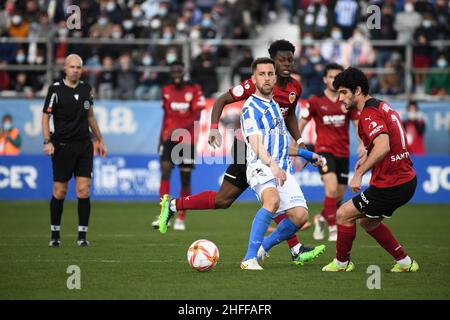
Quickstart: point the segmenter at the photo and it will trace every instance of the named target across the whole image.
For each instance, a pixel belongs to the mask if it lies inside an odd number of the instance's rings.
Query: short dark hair
[[[361,91],[364,95],[368,95],[369,91],[369,83],[367,78],[364,73],[360,70],[356,68],[352,67],[348,67],[347,69],[338,74],[333,83],[333,86],[336,91],[340,87],[344,87],[350,89],[352,93],[355,93],[357,87],[361,87]]]
[[[280,40],[274,41],[270,46],[268,50],[269,54],[272,59],[275,58],[276,55],[278,51],[290,51],[293,53],[295,52],[295,48],[293,44],[286,40],[282,39]]]
[[[4,121],[8,119],[8,120],[12,121],[12,115],[10,114],[6,114],[2,117],[2,121]]]
[[[274,67],[275,69],[275,62],[271,58],[265,57],[260,57],[262,58],[257,58],[257,59],[253,61],[251,66],[252,74],[253,74],[257,67],[257,65],[262,64],[272,64]]]
[[[330,63],[326,65],[324,71],[324,76],[326,77],[329,70],[337,70],[344,71],[344,67],[339,64],[335,63]]]
[[[185,67],[184,63],[180,60],[176,60],[169,64],[170,67],[176,66],[180,66]]]

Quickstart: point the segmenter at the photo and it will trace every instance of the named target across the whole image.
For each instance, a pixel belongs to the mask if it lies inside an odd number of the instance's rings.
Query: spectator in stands
[[[380,22],[382,27],[370,29],[370,35],[372,40],[394,40],[398,37],[394,28],[394,19],[395,21],[394,12],[394,7],[388,4],[384,4],[382,8]],[[389,59],[391,52],[396,50],[396,47],[388,46],[375,46],[376,58],[376,67],[380,68],[384,66]]]
[[[413,68],[420,69],[427,69],[431,67],[432,58],[433,54],[433,49],[430,44],[430,41],[434,40],[433,25],[433,20],[432,15],[428,14],[423,17],[422,26],[417,29],[414,36],[414,40],[416,41],[416,45],[413,48]],[[424,93],[424,85],[426,74],[424,73],[416,73],[414,76],[415,84],[416,88],[416,92],[420,93]]]
[[[117,73],[117,99],[134,99],[134,92],[137,85],[137,80],[136,73],[132,64],[131,56],[128,52],[124,52],[119,58],[119,69]]]
[[[302,97],[307,98],[312,95],[317,95],[321,93],[324,88],[323,77],[323,73],[325,66],[328,62],[321,56],[320,51],[318,46],[312,46],[310,50],[310,54],[308,58],[304,57],[300,59],[300,70],[302,76],[303,84],[304,91]]]
[[[435,9],[433,5],[430,1],[426,0],[417,0],[414,5],[415,11],[416,11],[423,15],[427,14],[433,16],[435,15]]]
[[[3,64],[10,64],[14,62],[16,57],[17,47],[17,43],[0,42],[0,65]],[[9,37],[9,33],[6,28],[0,28],[0,38],[5,37]]]
[[[334,23],[333,20],[333,13],[323,4],[322,0],[313,0],[310,4],[306,9],[300,20],[300,27],[302,34],[305,32],[309,32],[313,34],[314,39],[322,39],[326,37],[330,32],[330,30]]]
[[[138,79],[138,86],[135,93],[136,99],[143,100],[157,100],[161,99],[160,92],[160,78],[158,72],[144,70],[139,74]],[[144,53],[141,60],[141,66],[147,67],[156,66],[156,62],[155,62],[151,52],[147,50]]]
[[[435,67],[439,68],[438,69],[439,73],[435,73],[433,72],[428,74],[425,85],[425,92],[426,94],[442,96],[443,97],[449,95],[450,91],[450,74],[448,71],[448,60],[444,53],[438,54]]]
[[[98,18],[97,22],[90,27],[89,32],[90,37],[97,38],[107,38],[111,37],[112,30],[111,29],[111,24],[109,19],[106,13],[102,12]]]
[[[413,36],[416,30],[422,23],[422,15],[414,10],[414,0],[405,0],[404,8],[403,11],[397,13],[395,17],[394,24],[394,28],[397,33],[397,40],[400,42],[405,42],[407,43],[413,40]]]
[[[332,61],[338,64],[342,65],[343,63],[342,58],[345,45],[342,41],[343,37],[340,27],[334,26],[331,30],[330,37],[323,42],[321,46],[321,55],[325,60]]]
[[[358,20],[358,16],[359,6],[357,1],[353,0],[337,0],[335,7],[335,17],[336,25],[340,27],[343,33],[343,38],[347,39],[351,37],[356,26]]]
[[[13,126],[13,119],[11,115],[7,114],[2,117],[2,126],[0,132],[0,156],[2,155],[11,156],[20,154],[21,141],[21,137],[19,129]]]
[[[202,89],[205,96],[208,97],[212,97],[214,93],[218,92],[218,79],[216,69],[215,69],[217,65],[211,46],[204,44],[201,48],[201,53],[194,59],[192,63],[191,76],[191,80],[195,83],[199,84]]]
[[[30,23],[37,22],[38,22],[39,18],[39,6],[36,0],[27,0],[25,4],[25,10],[23,16],[24,19]]]
[[[365,67],[370,66],[374,63],[375,59],[375,53],[371,44],[362,31],[358,28],[356,28],[353,33],[353,35],[348,41],[344,48],[342,57],[343,65],[346,68],[350,66],[357,67]]]
[[[11,22],[9,26],[8,32],[11,37],[23,38],[27,38],[28,36],[29,29],[29,25],[28,21],[25,21],[23,17],[23,13],[21,12],[15,11],[11,17]]]
[[[448,40],[450,32],[450,9],[449,5],[448,0],[437,0],[436,3],[436,7],[437,35],[437,39],[444,40]]]
[[[204,12],[202,18],[200,25],[200,29],[202,39],[212,39],[216,38],[216,26],[215,26],[210,13],[208,12]]]
[[[102,62],[102,67],[103,69],[99,76],[97,80],[97,84],[96,86],[99,99],[112,99],[115,97],[114,92],[116,88],[116,73],[113,69],[113,64],[114,62],[112,56],[104,56]]]
[[[27,73],[23,72],[18,72],[15,76],[13,83],[13,88],[16,92],[16,93],[24,95],[29,98],[33,98],[33,91],[29,82]]]
[[[100,0],[100,11],[105,13],[109,21],[114,24],[121,24],[121,23],[123,19],[123,12],[121,8],[117,3],[117,0]]]
[[[406,133],[407,139],[408,150],[413,154],[417,155],[421,155],[425,154],[424,133],[425,135],[426,125],[423,113],[419,109],[418,104],[414,101],[409,101],[406,111],[406,116],[402,123]]]
[[[242,57],[234,66],[231,73],[231,83],[244,82],[245,80],[250,78],[252,73],[251,70],[251,65],[254,59],[252,51],[250,48],[244,48]],[[235,82],[235,78],[237,74],[239,76],[239,80]]]

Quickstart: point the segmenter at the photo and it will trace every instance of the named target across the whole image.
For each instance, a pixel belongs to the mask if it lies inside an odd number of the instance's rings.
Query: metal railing
[[[144,48],[150,46],[155,46],[176,47],[181,48],[181,57],[187,69],[189,71],[193,57],[192,47],[208,44],[212,46],[220,46],[235,47],[242,46],[251,47],[259,45],[269,45],[271,41],[252,39],[245,40],[235,39],[176,39],[172,40],[156,39],[122,39],[119,40],[107,38],[71,38],[61,39],[50,37],[32,38],[20,38],[4,37],[0,38],[0,44],[5,43],[28,43],[45,44],[46,48],[46,65],[18,65],[4,64],[0,65],[0,70],[17,71],[46,71],[46,86],[54,81],[53,75],[62,69],[62,66],[55,63],[53,54],[55,46],[62,43],[76,45],[88,46],[95,45],[134,46],[141,46]],[[413,54],[414,42],[399,42],[395,40],[371,40],[370,43],[373,48],[382,47],[396,47],[400,49],[404,48],[404,73],[405,89],[403,94],[391,95],[391,98],[407,99],[412,98],[426,100],[450,100],[449,94],[445,97],[437,97],[420,95],[413,93],[413,81],[412,77],[416,74],[420,74],[441,73],[450,74],[450,68],[442,69],[433,68],[427,69],[421,69],[413,68]],[[378,75],[387,74],[397,73],[396,69],[383,67],[379,68],[374,68],[360,67],[365,72]],[[137,66],[133,70],[140,71],[169,72],[168,66]],[[221,81],[227,81],[232,65],[235,61],[231,61],[229,66],[218,66],[216,69],[220,75]],[[450,40],[440,40],[430,42],[431,47],[441,48],[450,46]],[[84,66],[85,71],[97,71],[102,70],[102,68]],[[307,45],[320,45],[324,42],[330,40],[317,40]],[[225,83],[222,87],[229,87],[231,83]],[[303,45],[301,38],[298,43],[299,47]],[[347,41],[338,41],[335,43],[347,43]]]

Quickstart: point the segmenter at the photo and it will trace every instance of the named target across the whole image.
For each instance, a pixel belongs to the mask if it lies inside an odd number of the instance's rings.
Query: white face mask
[[[175,54],[169,54],[166,56],[166,60],[168,64],[170,64],[175,61],[176,61],[177,57]]]
[[[101,17],[98,21],[99,25],[104,26],[108,24],[108,19],[103,17],[102,19]]]
[[[106,10],[109,11],[109,12],[114,10],[116,6],[117,5],[113,2],[108,2],[106,6]]]
[[[118,31],[114,31],[113,33],[112,31],[112,38],[117,39],[121,38],[122,34],[122,33]]]
[[[3,127],[5,131],[6,130],[7,131],[12,129],[12,123],[8,121],[6,121],[3,123]]]
[[[18,54],[16,57],[16,61],[19,63],[23,63],[25,60],[25,55],[21,54]]]
[[[142,13],[142,11],[138,10],[133,10],[132,12],[132,16],[133,18],[137,18],[141,17]]]
[[[158,29],[161,25],[161,21],[158,19],[154,19],[152,20],[150,25],[152,29]]]
[[[437,65],[440,68],[446,68],[448,65],[448,63],[446,59],[441,59],[443,58],[439,59],[438,58]]]
[[[12,18],[12,24],[17,25],[19,25],[22,21],[22,17],[18,15],[14,15]]]
[[[315,64],[319,63],[321,59],[320,56],[312,56],[311,55],[310,60],[313,64]]]
[[[311,37],[307,37],[303,39],[303,44],[306,45],[312,45],[314,41]]]
[[[190,34],[190,38],[195,39],[199,39],[200,37],[200,31],[196,30],[193,30]]]
[[[332,31],[331,35],[332,39],[337,40],[341,40],[342,38],[342,33],[339,31]]]
[[[42,64],[44,62],[44,58],[42,56],[38,56],[37,58],[36,56],[36,63],[38,64]]]
[[[184,23],[178,23],[176,27],[178,31],[184,31],[186,28],[186,24]]]
[[[123,24],[124,29],[128,30],[132,29],[134,24],[133,21],[129,20],[125,20],[124,19]]]
[[[424,20],[422,24],[425,28],[428,28],[432,26],[432,21],[428,20]]]
[[[148,56],[144,56],[142,60],[142,64],[147,66],[152,64],[153,60],[152,58]]]
[[[414,11],[414,5],[412,3],[408,3],[404,5],[404,11],[409,13]]]

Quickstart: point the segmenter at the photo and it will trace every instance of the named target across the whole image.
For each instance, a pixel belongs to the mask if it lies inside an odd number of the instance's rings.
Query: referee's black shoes
[[[51,239],[49,243],[49,247],[60,247],[61,245],[61,241],[58,239]]]
[[[88,240],[84,239],[80,239],[77,241],[77,245],[80,247],[88,247],[90,246],[90,242]]]

